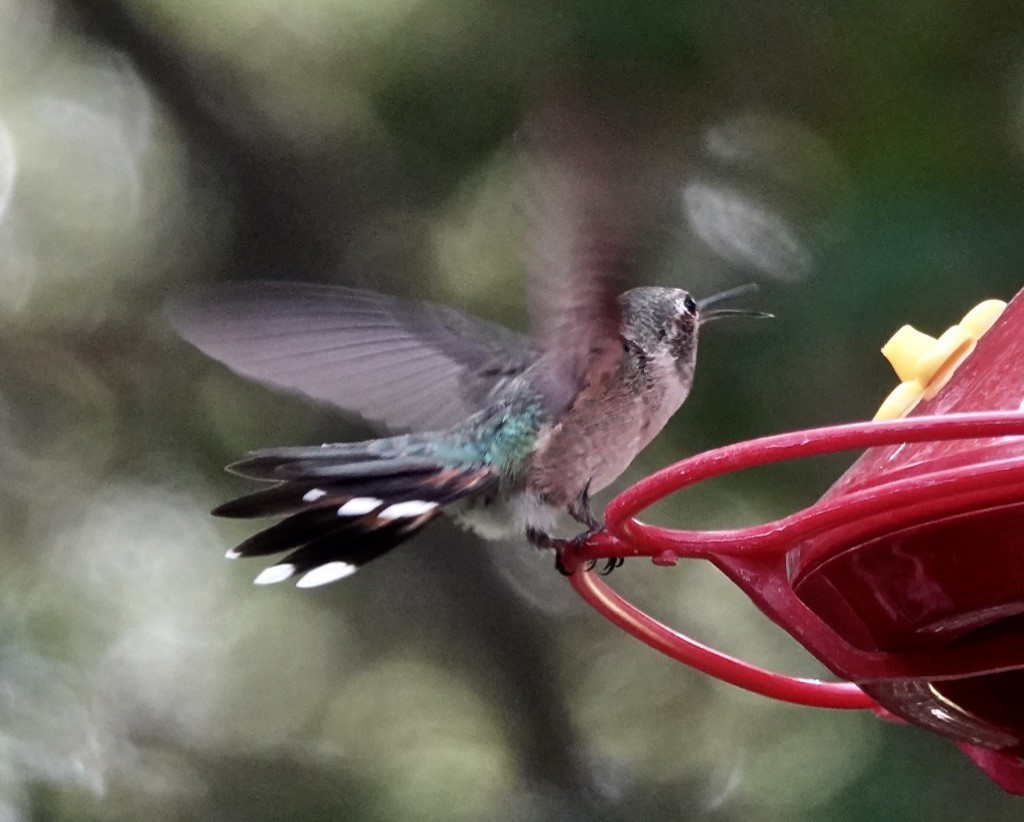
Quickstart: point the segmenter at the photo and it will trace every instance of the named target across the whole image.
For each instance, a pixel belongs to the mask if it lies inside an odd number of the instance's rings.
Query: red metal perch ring
[[[865,490],[827,499],[780,520],[748,528],[722,531],[673,530],[646,524],[633,519],[644,509],[672,493],[703,480],[745,468],[809,456],[888,445],[1024,435],[1024,414],[1017,412],[985,412],[908,418],[885,422],[861,422],[782,434],[735,444],[696,455],[657,472],[616,497],[606,509],[606,530],[592,537],[564,561],[575,572],[568,578],[578,594],[602,615],[644,643],[674,659],[731,684],[779,700],[817,707],[882,709],[856,685],[788,677],[752,666],[701,644],[665,626],[616,594],[581,564],[593,559],[649,556],[658,564],[673,564],[679,557],[777,559],[796,543],[815,534],[859,522],[875,528],[880,517],[889,528],[964,506],[1024,499],[1024,458],[1014,457],[893,480],[885,484],[885,494]]]

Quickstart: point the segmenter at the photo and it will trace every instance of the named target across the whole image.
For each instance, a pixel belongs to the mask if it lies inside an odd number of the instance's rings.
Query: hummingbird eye
[[[698,307],[696,302],[691,295],[687,294],[684,298],[683,303],[684,308],[687,312],[691,314],[695,314]]]

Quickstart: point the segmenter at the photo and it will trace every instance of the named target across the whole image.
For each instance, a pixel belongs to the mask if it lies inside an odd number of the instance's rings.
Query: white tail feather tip
[[[361,516],[371,512],[384,503],[381,499],[370,497],[356,497],[349,500],[339,507],[337,512],[338,516]]]
[[[291,577],[295,570],[295,566],[289,563],[284,563],[268,567],[254,579],[254,584],[259,585],[264,585],[277,583]]]
[[[347,577],[355,573],[357,566],[340,561],[334,561],[325,564],[306,573],[296,584],[298,588],[309,588],[321,586]]]
[[[378,515],[379,519],[388,520],[403,518],[408,518],[420,516],[438,507],[438,503],[419,500],[411,500],[394,504],[387,507]]]

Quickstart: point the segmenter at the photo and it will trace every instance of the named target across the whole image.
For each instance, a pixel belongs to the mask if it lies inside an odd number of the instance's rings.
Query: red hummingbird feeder
[[[712,450],[665,468],[617,496],[606,509],[606,530],[590,538],[565,561],[577,570],[568,579],[580,595],[606,618],[655,649],[722,680],[777,699],[819,707],[870,709],[887,718],[910,722],[951,739],[1005,791],[1024,796],[1024,412],[1024,290],[997,316],[977,326],[979,308],[936,341],[905,327],[892,340],[894,366],[904,381],[879,412],[882,417],[905,416],[771,436]],[[584,564],[592,559],[644,556],[667,566],[684,557],[710,560],[760,608],[844,681],[837,683],[787,677],[751,666],[705,646],[661,624],[618,596]],[[696,482],[746,467],[851,449],[868,449],[816,504],[777,521],[735,531],[668,530],[633,519],[655,501]]]

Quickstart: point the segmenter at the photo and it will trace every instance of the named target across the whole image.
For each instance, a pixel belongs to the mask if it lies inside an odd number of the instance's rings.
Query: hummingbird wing
[[[196,347],[242,376],[359,414],[392,429],[437,430],[447,428],[486,405],[505,382],[524,371],[537,357],[529,339],[509,330],[445,307],[381,295],[374,292],[327,285],[266,282],[223,287],[192,301],[171,306],[170,319],[179,334]]]
[[[528,228],[526,251],[529,272],[533,334],[544,357],[539,386],[555,416],[567,408],[587,380],[616,365],[621,357],[621,313],[618,296],[627,287],[638,260],[644,175],[639,167],[635,124],[621,111],[612,112],[599,104],[593,93],[561,91],[546,98],[536,108],[524,131],[526,152],[524,158]]]

